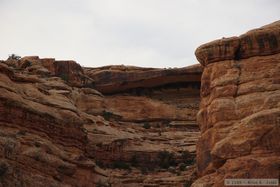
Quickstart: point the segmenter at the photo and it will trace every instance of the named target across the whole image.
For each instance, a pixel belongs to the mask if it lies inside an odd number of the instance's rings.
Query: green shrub
[[[139,163],[139,161],[137,155],[133,155],[130,160],[132,166],[137,167]]]
[[[101,148],[103,144],[102,143],[98,143],[95,145],[99,148]]]
[[[183,160],[184,160],[188,159],[192,156],[188,150],[184,150],[186,151],[183,151],[181,155]]]
[[[155,127],[157,128],[161,128],[160,124],[157,123]]]
[[[36,141],[35,140],[34,144],[36,147],[40,147],[41,145],[41,143]]]
[[[196,161],[195,162],[195,158],[191,158],[187,160],[186,159],[184,163],[189,166],[192,165],[194,165]]]
[[[109,120],[113,117],[114,114],[111,112],[110,112],[104,110],[102,114],[102,115],[104,118],[104,119],[108,121]]]
[[[62,79],[67,82],[69,81],[69,76],[67,74],[63,73],[60,75],[59,75],[61,79]]]
[[[15,54],[11,54],[10,56],[9,54],[8,60],[20,60],[21,58],[21,57]]]
[[[174,154],[172,153],[167,152],[169,151],[161,151],[163,152],[159,152],[158,155],[159,166],[162,168],[167,169],[171,166],[176,166],[176,163],[174,158]]]
[[[148,129],[152,128],[151,127],[150,124],[146,122],[145,124],[144,122],[143,128]]]
[[[187,151],[183,151],[181,156],[183,161],[183,163],[185,163],[187,165],[193,165],[195,162],[194,156],[188,151],[186,150]]]
[[[191,181],[187,181],[184,183],[184,187],[191,187],[192,183]]]
[[[75,175],[73,174],[77,171],[76,170],[73,166],[72,168],[71,165],[67,165],[64,164],[60,165],[57,167],[57,171],[60,173],[62,173],[69,176]]]
[[[19,130],[17,133],[17,135],[22,136],[26,135],[27,131],[25,130]]]
[[[130,165],[122,161],[115,161],[114,163],[113,161],[112,168],[115,169],[117,168],[118,169],[130,169]]]
[[[22,65],[21,63],[21,68],[25,69],[26,68],[32,66],[32,62],[31,62],[27,60],[26,59]]]
[[[179,170],[181,171],[185,171],[186,167],[186,164],[182,163],[179,165]]]
[[[6,174],[4,173],[6,173],[8,169],[8,165],[4,162],[0,162],[0,177],[4,175]]]
[[[96,165],[100,167],[100,168],[104,168],[105,166],[103,162],[104,161],[96,160]]]
[[[146,167],[141,167],[141,173],[145,175],[148,173],[148,168]]]

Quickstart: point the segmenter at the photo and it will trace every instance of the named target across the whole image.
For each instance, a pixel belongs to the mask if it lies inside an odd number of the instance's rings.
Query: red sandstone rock
[[[193,82],[200,82],[200,80],[202,69],[200,65],[195,65],[184,68],[165,69],[149,68],[142,68],[130,66],[109,66],[98,68],[85,68],[85,74],[92,78],[96,83],[95,85],[96,89],[105,94],[115,93],[122,92],[133,89],[138,88],[152,88],[160,86],[174,83]]]
[[[184,71],[183,78],[188,76],[186,71],[179,69],[172,73],[172,80],[161,70],[156,70],[162,82],[155,82],[145,89],[141,84],[133,85],[136,90],[123,90],[121,94],[104,95],[93,88],[92,80],[85,75],[83,69],[73,61],[55,61],[55,59],[41,59],[37,57],[25,57],[18,60],[1,61],[0,66],[0,156],[0,186],[94,186],[98,185],[129,186],[157,185],[178,186],[193,180],[195,176],[194,162],[195,144],[199,135],[198,129],[195,119],[199,101],[199,79],[182,80],[181,74],[176,79],[176,72]],[[162,168],[162,159],[159,154],[167,156],[172,155],[172,162],[177,164],[169,168]],[[128,165],[132,169],[128,170],[115,168],[120,163]],[[149,72],[146,77],[152,77]],[[68,80],[63,76],[67,74]]]
[[[195,53],[197,58],[201,64],[205,66],[213,62],[228,60],[236,60],[248,58],[256,56],[261,56],[272,55],[280,52],[280,44],[279,21],[273,23],[257,29],[248,32],[238,37],[224,38],[220,40],[216,40],[198,47]]]
[[[87,85],[92,84],[92,81],[86,76],[84,74],[82,67],[74,61],[56,61],[53,59],[42,59],[42,65],[50,71],[52,75],[58,76],[60,77],[67,82],[72,86],[81,87]]]
[[[201,81],[201,99],[200,110],[197,116],[198,123],[202,132],[202,135],[197,144],[197,158],[198,170],[200,177],[192,186],[224,186],[224,180],[228,178],[279,178],[280,152],[279,142],[280,124],[280,86],[279,82],[280,74],[280,21],[261,28],[253,30],[239,37],[219,40],[203,45],[197,49],[196,54],[199,61],[204,65],[204,69]]]
[[[65,185],[82,186],[93,186],[98,180],[107,177],[103,170],[100,172],[93,160],[86,157],[84,152],[87,142],[87,135],[84,129],[83,125],[87,119],[81,117],[78,110],[70,99],[61,94],[51,93],[50,87],[44,86],[48,79],[36,78],[41,81],[36,83],[24,82],[18,79],[19,75],[22,77],[29,75],[23,73],[19,73],[12,69],[1,63],[0,84],[0,124],[1,128],[0,132],[1,136],[0,141],[0,160],[1,186],[44,186],[48,185],[57,186]],[[57,90],[57,87],[52,88]]]

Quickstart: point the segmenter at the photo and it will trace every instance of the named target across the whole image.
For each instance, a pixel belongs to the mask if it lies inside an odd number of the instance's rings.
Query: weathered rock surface
[[[0,97],[0,131],[1,135],[0,142],[0,164],[1,176],[0,186],[60,186],[64,185],[73,186],[94,186],[99,180],[103,180],[106,176],[105,172],[98,168],[95,164],[94,160],[90,159],[86,156],[85,149],[88,140],[87,135],[83,126],[89,119],[81,114],[68,95],[78,91],[74,89],[73,90],[60,79],[46,78],[42,78],[36,75],[30,75],[28,73],[8,67],[5,63],[0,63],[0,88],[1,92]],[[34,78],[29,79],[30,76]]]
[[[192,186],[224,186],[224,180],[232,178],[270,178],[279,179],[280,173],[280,135],[280,27],[280,21],[261,28],[253,30],[239,37],[218,40],[203,45],[197,49],[196,54],[199,61],[204,67],[203,74],[201,80],[201,98],[200,109],[197,116],[197,121],[201,129],[202,135],[197,144],[197,157],[198,171],[200,178]]]
[[[191,163],[195,153],[195,146],[199,133],[198,127],[195,121],[195,117],[198,110],[200,83],[198,77],[201,76],[202,68],[199,66],[193,66],[188,68],[167,70],[163,69],[149,69],[134,67],[111,66],[93,69],[86,68],[85,73],[94,80],[96,89],[104,94],[104,98],[103,102],[98,101],[82,96],[77,99],[78,106],[93,115],[100,114],[106,119],[115,125],[112,129],[112,125],[106,127],[102,126],[94,129],[88,129],[92,143],[88,147],[88,152],[96,159],[98,164],[104,167],[112,167],[118,163],[129,164],[141,171],[127,178],[127,173],[120,172],[115,176],[116,171],[111,174],[128,186],[143,186],[143,184],[166,186],[181,186],[188,181],[192,180],[195,170],[192,170],[192,174],[190,179],[190,171],[182,172],[184,166]],[[172,166],[173,171],[165,171],[168,176],[164,182],[160,182],[163,172],[167,168],[166,164]],[[99,107],[94,109],[86,107],[89,102],[97,103]],[[153,180],[146,181],[147,177],[145,173],[149,173],[149,175]],[[125,81],[127,84],[120,84]],[[170,156],[170,161],[162,161],[169,159]]]
[[[191,82],[200,82],[201,75],[202,69],[200,65],[195,65],[184,68],[165,69],[149,68],[144,68],[129,66],[107,66],[99,68],[85,68],[85,73],[90,77],[96,81],[95,85],[98,90],[104,94],[117,93],[137,88],[140,90],[144,88],[152,88],[160,86],[174,83]]]
[[[28,57],[24,57],[19,60],[11,59],[7,60],[6,63],[7,64],[15,68],[18,68],[29,73],[30,74],[34,74],[46,77],[55,76],[59,77],[65,81],[66,81],[68,85],[78,87],[90,87],[94,85],[93,80],[88,77],[84,74],[83,68],[77,63],[76,62],[71,60],[65,61],[58,61],[53,58],[45,58],[41,59],[37,56],[26,56]]]
[[[207,43],[199,47],[198,48],[195,53],[197,58],[201,64],[205,66],[209,64],[209,63],[227,60],[235,60],[244,59],[256,56],[264,56],[269,55],[276,54],[280,52],[280,44],[279,21],[276,22],[257,29],[252,30],[238,37],[226,38]]]
[[[198,110],[200,82],[198,78],[182,79],[194,71],[197,77],[201,71],[201,67],[195,67],[171,70],[172,79],[168,79],[170,72],[166,74],[166,70],[152,69],[157,75],[149,76],[150,72],[142,75],[147,82],[149,77],[160,82],[154,81],[152,85],[147,86],[133,82],[129,88],[110,91],[110,95],[100,87],[96,86],[105,84],[96,76],[90,76],[90,72],[97,71],[88,68],[84,69],[73,61],[57,61],[53,59],[44,59],[35,56],[19,59],[11,59],[0,62],[0,156],[0,186],[110,186],[119,187],[128,186],[181,186],[195,179],[195,168],[194,164],[195,150],[195,145],[199,135],[198,127],[195,121],[195,117]],[[111,86],[115,89],[120,81],[109,77],[112,82]],[[177,79],[176,72],[181,72]],[[139,74],[139,80],[143,79]],[[165,75],[168,80],[164,81]]]

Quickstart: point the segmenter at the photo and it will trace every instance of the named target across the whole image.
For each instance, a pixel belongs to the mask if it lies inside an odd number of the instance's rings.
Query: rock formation
[[[104,111],[88,108],[84,109],[94,115],[99,112],[110,121],[117,121],[121,124],[118,128],[122,131],[129,131],[124,134],[121,132],[112,133],[112,129],[106,129],[102,127],[106,133],[102,136],[95,132],[92,141],[94,144],[90,148],[90,152],[101,165],[113,165],[117,162],[134,164],[135,160],[142,173],[143,172],[153,173],[150,179],[145,176],[140,176],[136,173],[136,177],[126,177],[125,181],[130,181],[129,186],[138,181],[148,180],[147,183],[172,186],[181,184],[189,178],[188,173],[176,174],[179,167],[191,161],[195,154],[195,146],[199,133],[198,127],[195,121],[195,117],[198,110],[200,81],[201,72],[202,70],[200,66],[196,65],[187,68],[163,70],[159,69],[117,66],[110,66],[99,68],[87,68],[85,71],[86,75],[94,80],[96,88],[104,94],[105,99],[99,108]],[[161,168],[170,167],[166,165],[173,166],[174,170],[167,173]],[[86,103],[91,102],[82,96],[81,103]],[[165,175],[165,180],[161,179],[161,175]],[[170,163],[163,161],[170,158]],[[160,165],[161,169],[157,169]],[[155,167],[157,171],[153,171]]]
[[[197,157],[198,171],[200,178],[192,186],[224,186],[224,179],[239,178],[270,178],[279,179],[280,173],[280,146],[279,142],[280,126],[280,21],[268,25],[248,32],[238,37],[227,38],[210,42],[199,47],[196,51],[197,58],[204,67],[203,74],[201,80],[201,100],[200,109],[197,116],[197,121],[201,130],[202,135],[197,144]]]
[[[201,66],[197,65],[194,65],[189,67],[183,68],[166,69],[146,68],[142,68],[130,66],[107,66],[99,68],[85,68],[86,74],[90,77],[96,81],[96,89],[103,93],[108,94],[117,93],[139,88],[140,92],[143,88],[153,88],[158,87],[169,84],[191,82],[195,83],[200,82],[201,74]]]
[[[195,144],[199,135],[198,127],[195,121],[195,117],[198,110],[201,69],[200,65],[179,69],[150,69],[134,67],[114,66],[98,68],[83,68],[74,61],[57,61],[53,58],[43,59],[33,56],[19,59],[10,59],[0,62],[0,156],[0,186],[130,186],[156,185],[161,186],[180,186],[191,183],[195,176]]]
[[[83,125],[89,123],[93,120],[85,114],[80,112],[71,98],[72,94],[79,93],[78,89],[67,85],[62,79],[50,76],[51,72],[44,68],[40,59],[35,57],[29,57],[18,60],[8,60],[0,63],[0,109],[1,113],[0,118],[1,133],[0,142],[0,186],[60,186],[68,184],[74,186],[94,186],[98,180],[103,180],[106,176],[105,172],[97,167],[93,160],[89,159],[86,155],[85,149],[87,145],[88,139],[86,131]]]
[[[235,178],[279,178],[280,156],[279,136],[280,130],[280,21],[254,30],[238,37],[221,39],[201,46],[196,50],[196,55],[202,66],[196,65],[184,68],[165,69],[143,68],[128,66],[108,66],[97,68],[85,68],[73,61],[58,61],[52,58],[42,59],[36,56],[17,58],[12,57],[5,61],[0,61],[0,187],[13,186],[102,186],[123,187],[158,186],[174,187],[189,186],[196,177],[195,152],[196,154],[198,178],[192,186],[223,186],[224,179]]]

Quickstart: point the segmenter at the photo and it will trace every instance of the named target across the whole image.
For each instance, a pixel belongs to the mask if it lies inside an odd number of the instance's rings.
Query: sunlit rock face
[[[226,178],[279,178],[280,156],[280,87],[280,23],[279,21],[263,27],[250,31],[245,34],[238,37],[227,38],[210,42],[199,47],[196,51],[197,58],[204,68],[201,80],[201,98],[200,109],[197,116],[197,121],[201,130],[202,135],[197,144],[197,159],[198,171],[200,178],[192,186],[206,185],[215,186],[223,186]]]
[[[199,136],[199,130],[195,120],[198,109],[199,99],[200,80],[202,69],[200,65],[175,69],[158,69],[116,66],[97,68],[85,68],[73,61],[57,61],[51,58],[41,59],[35,55],[18,59],[11,58],[0,62],[0,156],[0,186],[111,186],[142,186],[147,185],[170,186],[180,186],[191,183],[196,176],[195,167],[195,145]]]

